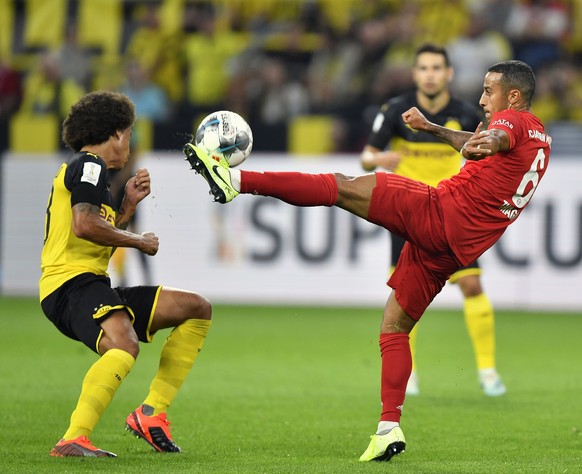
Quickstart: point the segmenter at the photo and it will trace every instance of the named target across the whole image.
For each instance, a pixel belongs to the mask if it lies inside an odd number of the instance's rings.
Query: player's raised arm
[[[144,168],[139,168],[136,173],[126,182],[124,196],[117,215],[115,224],[117,228],[126,229],[136,211],[137,205],[146,197],[151,193],[151,179],[148,170]]]
[[[450,129],[430,122],[417,107],[413,107],[402,114],[402,118],[405,123],[415,130],[428,132],[445,142],[458,151],[460,151],[465,142],[472,136],[472,132],[468,132]]]
[[[76,237],[83,239],[98,245],[114,247],[133,247],[149,255],[154,255],[158,252],[159,242],[157,236],[150,232],[139,234],[133,233],[121,228],[114,227],[100,216],[100,208],[89,203],[81,202],[72,207],[72,229]]]

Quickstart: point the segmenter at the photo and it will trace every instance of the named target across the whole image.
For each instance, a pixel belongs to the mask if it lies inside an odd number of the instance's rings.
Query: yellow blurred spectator
[[[174,102],[180,101],[184,96],[184,83],[182,75],[183,64],[182,59],[182,35],[180,30],[175,29],[175,23],[172,12],[162,11],[159,3],[145,5],[137,11],[138,21],[139,26],[129,40],[126,52],[126,56],[138,58],[142,66],[147,69],[152,81],[163,88],[167,96]],[[175,1],[170,4],[176,9]]]
[[[73,104],[85,93],[85,89],[73,79],[69,78],[62,78],[57,57],[54,53],[46,52],[40,54],[37,67],[27,75],[24,82],[22,103],[19,112],[23,113],[38,114],[55,114],[60,117],[65,117]]]
[[[448,0],[432,1],[416,0],[420,7],[420,13],[417,20],[417,28],[418,34],[417,41],[422,42],[428,41],[429,42],[443,45],[448,43],[462,34],[468,21],[468,15],[467,2],[464,0]]]
[[[545,124],[564,119],[566,112],[564,107],[560,98],[560,87],[564,87],[562,81],[556,75],[557,70],[550,68],[546,68],[539,71],[536,75],[536,89],[535,94],[532,100],[532,109],[535,115],[539,117]]]
[[[222,103],[228,89],[229,81],[229,63],[248,46],[248,34],[232,32],[228,27],[218,30],[216,23],[216,18],[214,12],[187,6],[187,16],[195,25],[196,32],[187,34],[185,41],[185,53],[187,64],[187,100],[192,107],[213,107]]]

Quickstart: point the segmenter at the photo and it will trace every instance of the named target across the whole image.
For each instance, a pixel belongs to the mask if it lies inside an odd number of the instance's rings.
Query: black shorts
[[[92,350],[98,353],[98,346],[102,333],[100,323],[114,311],[123,309],[127,311],[139,340],[143,342],[151,342],[153,334],[149,330],[155,311],[161,286],[144,286],[112,288],[109,277],[96,275],[91,273],[83,273],[68,281],[58,289],[42,300],[41,306],[46,316],[63,334],[72,339],[81,341]]]
[[[390,233],[391,247],[391,274],[395,268],[403,248],[406,240],[397,235]],[[458,270],[452,274],[449,280],[451,283],[455,283],[461,277],[469,275],[481,275],[481,270],[477,261],[476,261]]]

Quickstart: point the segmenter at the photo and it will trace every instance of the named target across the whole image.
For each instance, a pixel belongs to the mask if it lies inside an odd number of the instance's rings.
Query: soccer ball
[[[202,120],[196,132],[195,141],[195,145],[208,152],[209,156],[220,157],[224,157],[231,167],[241,164],[249,155],[252,149],[253,141],[253,137],[251,129],[247,122],[237,113],[230,111],[222,110],[210,114]]]

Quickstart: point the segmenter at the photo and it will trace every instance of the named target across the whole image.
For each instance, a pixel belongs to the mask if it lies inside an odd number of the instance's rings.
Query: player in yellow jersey
[[[123,94],[101,91],[87,94],[73,106],[63,124],[62,136],[65,143],[75,153],[60,168],[54,179],[47,206],[44,244],[41,260],[42,275],[39,283],[41,306],[46,316],[65,336],[80,341],[100,356],[85,375],[76,407],[71,415],[69,427],[49,455],[60,457],[116,457],[113,453],[95,447],[88,438],[122,382],[130,371],[139,353],[139,342],[150,342],[157,331],[168,328],[174,328],[163,345],[158,371],[142,404],[126,418],[126,429],[147,442],[157,451],[176,452],[182,451],[172,440],[166,413],[201,349],[211,323],[212,306],[205,298],[193,292],[159,286],[145,286],[112,288],[107,273],[110,258],[117,247],[132,247],[152,256],[158,252],[158,237],[152,232],[137,234],[126,230],[138,204],[150,194],[150,174],[142,167],[126,182],[124,199],[117,210],[110,192],[110,171],[123,169],[129,158],[129,147],[135,116],[134,104]]]
[[[450,96],[449,85],[453,77],[453,72],[446,49],[436,45],[426,44],[417,49],[412,72],[415,90],[393,98],[383,105],[376,117],[366,145],[361,155],[361,164],[365,170],[371,171],[379,167],[410,178],[435,186],[442,180],[457,173],[462,165],[462,156],[455,150],[431,134],[414,130],[407,126],[402,119],[402,114],[412,107],[417,107],[431,122],[455,130],[475,130],[482,118],[477,108],[470,103]],[[487,396],[502,396],[506,390],[496,370],[494,325],[494,313],[492,305],[481,287],[479,263],[475,262],[451,275],[450,282],[458,284],[464,298],[464,315],[475,353],[479,383]],[[416,351],[417,325],[409,336],[413,360],[413,368],[407,387],[407,395],[418,395],[419,387],[416,363]],[[393,270],[400,256],[405,241],[399,237],[391,234],[391,257]]]

